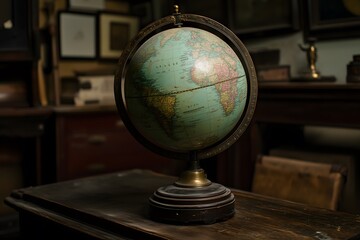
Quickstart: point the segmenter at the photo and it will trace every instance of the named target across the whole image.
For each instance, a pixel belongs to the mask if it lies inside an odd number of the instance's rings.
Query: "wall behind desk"
[[[318,69],[323,76],[335,76],[338,83],[346,83],[346,76],[347,64],[353,59],[353,55],[360,54],[360,38],[354,38],[352,39],[343,39],[323,41],[318,41],[316,45],[318,52],[318,58],[316,64]],[[282,35],[278,37],[255,39],[243,41],[249,51],[259,51],[269,49],[280,49],[280,64],[289,65],[291,66],[291,76],[296,77],[300,76],[301,72],[307,68],[307,62],[305,53],[299,48],[298,44],[303,44],[303,32],[287,35]]]

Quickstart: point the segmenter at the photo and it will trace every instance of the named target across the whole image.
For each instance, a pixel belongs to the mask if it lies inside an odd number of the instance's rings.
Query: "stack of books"
[[[101,76],[78,76],[79,86],[79,91],[75,94],[74,101],[75,105],[80,106],[90,104],[94,104],[113,105],[115,104],[114,93],[114,75],[105,75]]]
[[[92,75],[82,74],[78,74],[73,77],[66,77],[62,78],[61,83],[61,104],[69,104],[79,106],[87,105],[92,104],[111,105],[115,105],[114,90],[114,74],[108,73],[103,74],[96,74]]]

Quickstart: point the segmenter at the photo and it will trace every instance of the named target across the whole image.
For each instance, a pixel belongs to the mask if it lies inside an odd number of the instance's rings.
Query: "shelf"
[[[69,105],[67,106],[65,105],[57,107],[54,107],[54,112],[58,114],[77,114],[88,113],[95,112],[93,113],[104,112],[115,112],[118,110],[117,109],[115,105],[94,105],[96,104],[92,105],[79,106]]]
[[[260,84],[257,105],[255,112],[254,119],[257,122],[281,123],[296,124],[309,124],[329,126],[360,127],[360,84],[349,84],[291,83],[281,83],[277,84]]]

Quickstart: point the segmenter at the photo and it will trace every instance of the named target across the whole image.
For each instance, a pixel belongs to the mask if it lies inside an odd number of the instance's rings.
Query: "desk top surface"
[[[28,188],[16,190],[5,200],[7,204],[21,211],[31,212],[61,224],[84,232],[92,236],[102,239],[128,238],[139,239],[258,239],[356,239],[360,238],[360,216],[311,207],[304,205],[275,199],[237,190],[232,190],[235,196],[236,213],[234,217],[226,221],[208,225],[173,225],[155,222],[148,218],[148,199],[157,188],[165,185],[172,184],[175,178],[157,174],[153,172],[141,170],[127,171]]]

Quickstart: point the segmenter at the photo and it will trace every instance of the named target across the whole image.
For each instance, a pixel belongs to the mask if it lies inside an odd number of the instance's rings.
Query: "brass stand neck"
[[[211,184],[211,181],[207,179],[207,177],[203,169],[196,169],[194,170],[188,170],[182,173],[180,177],[174,184],[181,187],[202,187],[207,186]]]

